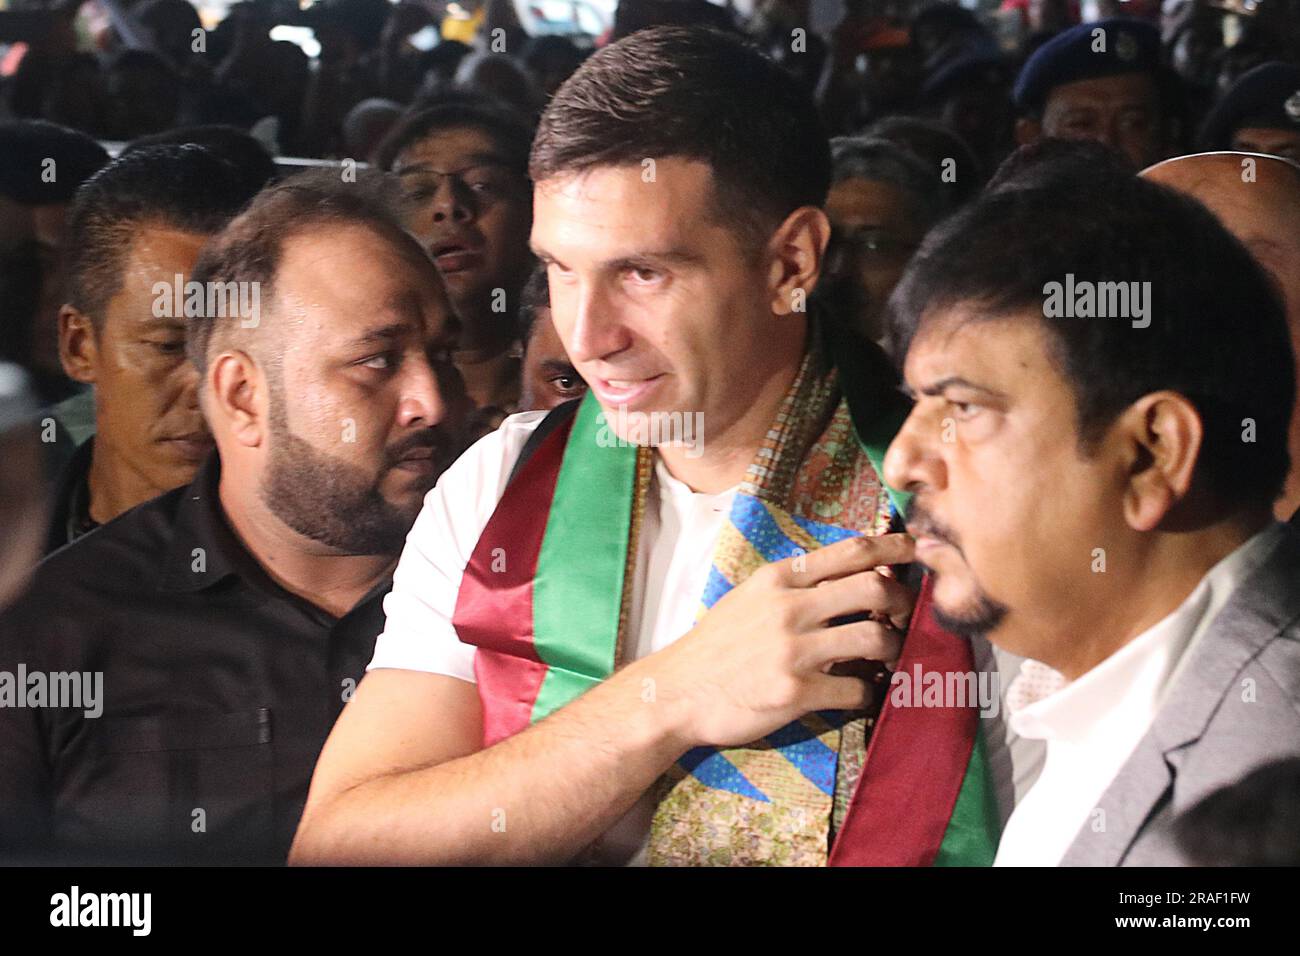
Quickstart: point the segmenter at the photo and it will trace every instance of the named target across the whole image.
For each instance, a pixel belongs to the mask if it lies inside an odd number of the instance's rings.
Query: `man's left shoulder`
[[[1286,757],[1300,756],[1300,627],[1292,623],[1268,639],[1222,690],[1222,695],[1202,733],[1188,747],[1180,762],[1178,803],[1187,803],[1222,785],[1235,781],[1261,764]]]

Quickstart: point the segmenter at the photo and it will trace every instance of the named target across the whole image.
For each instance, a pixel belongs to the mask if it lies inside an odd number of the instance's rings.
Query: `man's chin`
[[[969,593],[955,600],[945,598],[943,576],[931,573],[934,580],[931,609],[936,621],[947,631],[966,638],[986,637],[1001,626],[1008,612],[1007,607],[976,588],[973,594]]]

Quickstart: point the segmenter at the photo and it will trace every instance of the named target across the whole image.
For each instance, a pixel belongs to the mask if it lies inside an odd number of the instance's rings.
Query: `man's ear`
[[[817,207],[805,206],[793,211],[774,232],[768,244],[770,306],[773,313],[779,315],[807,312],[806,302],[820,276],[831,231],[830,223],[824,211]]]
[[[208,393],[205,412],[214,433],[223,428],[238,442],[247,447],[258,447],[266,437],[268,395],[264,376],[254,360],[243,350],[228,350],[220,353],[210,362],[206,376]]]
[[[73,380],[84,383],[94,383],[97,377],[98,345],[95,330],[91,318],[68,303],[61,307],[58,317],[59,355],[64,371]]]
[[[1024,146],[1032,144],[1042,139],[1042,127],[1039,121],[1030,117],[1022,117],[1016,120],[1014,131],[1015,140],[1018,146]]]
[[[1204,424],[1194,405],[1183,395],[1168,390],[1144,395],[1122,414],[1118,423],[1120,439],[1132,449],[1127,489],[1124,498],[1125,521],[1136,531],[1150,531],[1158,527],[1172,509],[1187,496],[1191,489],[1204,438]]]

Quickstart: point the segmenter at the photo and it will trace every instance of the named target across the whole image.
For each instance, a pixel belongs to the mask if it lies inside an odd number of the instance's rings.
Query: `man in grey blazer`
[[[1283,308],[1266,275],[1242,246],[1196,201],[1116,169],[1088,167],[1065,157],[1025,182],[986,195],[928,235],[890,301],[894,347],[917,403],[886,457],[886,480],[915,494],[908,517],[920,560],[933,571],[936,615],[952,631],[986,635],[996,646],[1028,658],[1006,695],[1011,729],[1046,744],[1044,771],[1010,815],[996,865],[1140,865],[1185,863],[1171,825],[1181,811],[1262,764],[1300,751],[1300,533],[1273,521],[1271,508],[1288,471],[1287,430],[1295,395],[1293,356]]]

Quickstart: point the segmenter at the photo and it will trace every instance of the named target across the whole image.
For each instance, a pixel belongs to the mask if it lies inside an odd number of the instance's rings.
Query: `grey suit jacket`
[[[1300,754],[1300,533],[1288,526],[1268,559],[1238,586],[1197,643],[1150,728],[1103,795],[1064,856],[1060,865],[1107,866],[1150,866],[1187,865],[1169,829],[1176,817],[1213,791],[1234,783],[1261,764]]]

